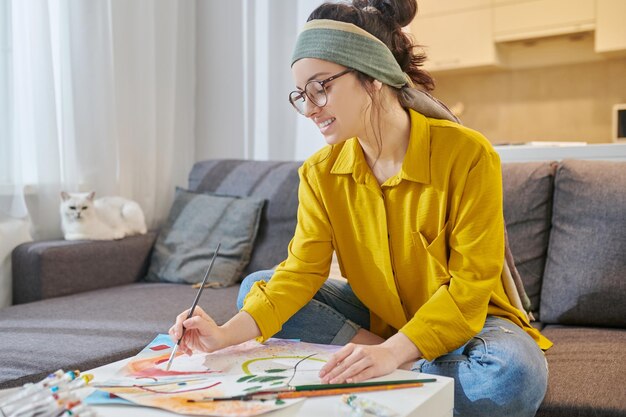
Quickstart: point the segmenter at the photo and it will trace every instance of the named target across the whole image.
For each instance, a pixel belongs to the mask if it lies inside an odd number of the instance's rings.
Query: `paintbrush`
[[[221,244],[221,241],[217,246],[210,264],[206,272],[202,282],[194,300],[190,310],[188,314],[187,319],[192,318],[193,314],[198,302],[206,283],[208,277],[213,266]],[[184,327],[181,335],[173,349],[170,356],[166,367],[166,371],[169,371],[174,358],[179,347],[181,341],[184,336],[185,331],[185,327]]]

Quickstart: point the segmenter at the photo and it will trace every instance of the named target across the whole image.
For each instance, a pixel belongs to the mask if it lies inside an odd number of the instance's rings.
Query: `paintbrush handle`
[[[397,389],[414,388],[423,386],[423,384],[418,382],[416,383],[388,385],[381,385],[361,387],[351,388],[339,388],[323,390],[302,391],[284,392],[276,394],[276,398],[284,399],[325,396],[348,394],[367,392],[392,390]],[[252,397],[254,397],[253,393]]]
[[[366,392],[382,391],[398,389],[413,388],[424,386],[422,382],[397,383],[401,381],[389,381],[396,384],[390,384],[384,385],[379,382],[375,385],[357,387],[335,388],[307,390],[293,391],[284,391],[280,392],[274,391],[269,391],[226,397],[207,398],[200,400],[186,400],[190,402],[235,401],[238,400],[243,401],[260,400],[287,399],[339,395]],[[430,379],[423,380],[429,382],[434,381]]]
[[[191,318],[197,305],[207,280],[216,258],[222,242],[219,242],[216,248],[213,256],[209,266],[207,269],[199,289],[193,302],[188,314],[187,319]],[[169,371],[181,341],[185,333],[185,329],[184,325],[180,337],[178,340],[172,351],[166,366],[166,371]]]
[[[192,317],[195,309],[197,305],[206,283],[208,277],[212,268],[221,246],[221,242],[219,242],[216,248],[213,256],[209,266],[207,269],[202,281],[200,287],[192,304],[192,306],[187,317],[188,319]],[[184,326],[183,328],[183,335],[184,333]],[[182,334],[181,337],[182,340]]]

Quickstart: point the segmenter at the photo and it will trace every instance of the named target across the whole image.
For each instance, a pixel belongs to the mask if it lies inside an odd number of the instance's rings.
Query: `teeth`
[[[319,127],[322,128],[326,127],[327,126],[332,123],[335,119],[336,118],[331,118],[319,124]]]

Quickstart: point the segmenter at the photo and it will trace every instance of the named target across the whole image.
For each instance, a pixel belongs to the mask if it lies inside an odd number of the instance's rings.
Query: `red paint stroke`
[[[155,346],[149,348],[154,351],[158,351],[168,349],[170,348],[170,346],[163,344]]]
[[[183,393],[202,390],[212,388],[222,383],[218,381],[218,382],[208,386],[201,387],[175,391],[160,391],[148,388],[144,386],[138,385],[134,385],[132,386],[142,390],[157,394],[174,394]]]
[[[155,361],[155,365],[158,365],[166,362],[170,359],[166,358],[165,358]]]

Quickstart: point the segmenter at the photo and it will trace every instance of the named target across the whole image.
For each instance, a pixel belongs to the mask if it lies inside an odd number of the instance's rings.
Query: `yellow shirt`
[[[504,257],[504,242],[501,171],[499,156],[484,137],[477,132],[448,121],[427,118],[411,110],[411,132],[409,145],[400,171],[380,186],[372,173],[356,138],[323,149],[307,160],[300,169],[298,221],[295,234],[288,247],[288,258],[278,266],[269,283],[257,282],[246,298],[243,310],[251,314],[261,331],[263,340],[275,334],[290,317],[311,300],[328,276],[333,250],[337,253],[341,270],[357,296],[371,312],[370,331],[386,338],[399,331],[405,334],[419,349],[428,361],[462,346],[481,330],[488,314],[509,319],[527,331],[544,350],[552,343],[529,325],[523,313],[510,304],[501,280]]]

